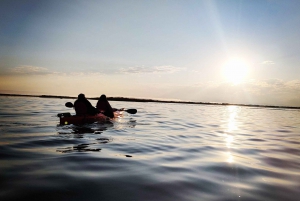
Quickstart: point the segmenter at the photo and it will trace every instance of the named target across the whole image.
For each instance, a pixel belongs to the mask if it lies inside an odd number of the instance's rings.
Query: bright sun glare
[[[223,73],[226,79],[230,82],[234,84],[238,84],[242,82],[245,78],[247,74],[248,68],[248,66],[246,62],[241,59],[237,58],[235,58],[228,61],[227,62],[224,66],[223,69]]]

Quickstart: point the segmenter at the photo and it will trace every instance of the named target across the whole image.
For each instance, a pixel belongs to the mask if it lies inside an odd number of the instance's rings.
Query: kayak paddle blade
[[[135,109],[129,109],[125,110],[125,111],[131,114],[136,114],[137,112],[137,110]]]
[[[73,108],[74,107],[73,103],[69,102],[65,103],[65,106],[69,108]]]

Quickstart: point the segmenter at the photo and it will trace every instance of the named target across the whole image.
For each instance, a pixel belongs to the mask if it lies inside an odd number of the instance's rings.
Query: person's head
[[[106,95],[102,94],[99,99],[101,101],[105,101],[106,99]]]
[[[78,95],[78,100],[84,100],[85,99],[85,95],[81,93],[81,94]]]

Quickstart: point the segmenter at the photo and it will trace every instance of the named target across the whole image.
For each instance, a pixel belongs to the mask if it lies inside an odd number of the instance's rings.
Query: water
[[[286,200],[300,200],[300,110],[274,109],[230,106],[216,106],[154,103],[111,102],[112,106],[118,108],[136,108],[139,112],[134,115],[125,113],[123,117],[111,123],[76,126],[72,125],[62,126],[58,125],[57,113],[74,111],[63,106],[69,99],[54,99],[11,97],[0,97],[0,200],[148,200],[187,200],[219,200]],[[90,101],[95,105],[96,101]]]

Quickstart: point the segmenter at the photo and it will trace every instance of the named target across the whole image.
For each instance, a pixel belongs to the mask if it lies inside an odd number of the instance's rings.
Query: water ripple
[[[63,105],[70,100],[58,99],[23,98],[14,97],[8,98],[0,97],[0,142],[1,200],[132,200],[182,200],[187,201],[202,200],[217,201],[249,200],[296,201],[300,195],[300,143],[299,110],[290,110],[227,106],[118,102],[110,103],[117,108],[137,108],[138,112],[136,115],[125,113],[123,117],[106,124],[68,125],[58,125],[57,113],[74,112]],[[96,101],[90,101],[95,105]]]

